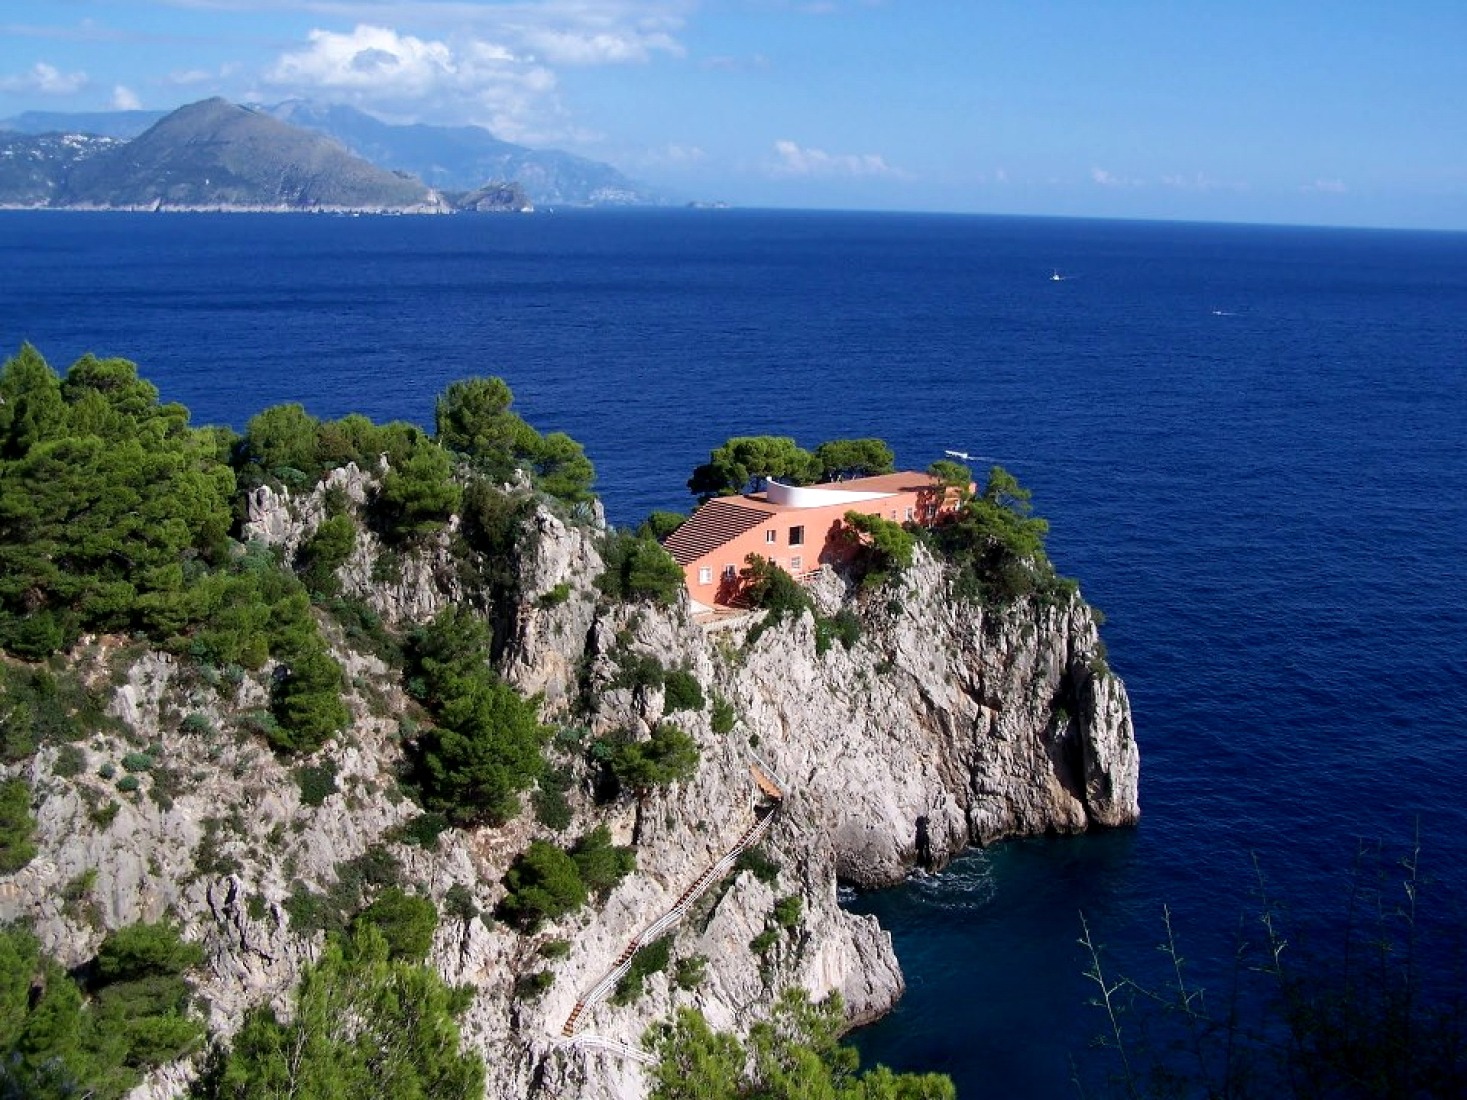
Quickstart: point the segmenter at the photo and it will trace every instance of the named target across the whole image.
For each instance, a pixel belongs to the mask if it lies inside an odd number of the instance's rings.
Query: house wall
[[[755,554],[770,560],[797,577],[827,564],[836,565],[852,551],[843,541],[835,537],[845,513],[853,511],[897,522],[915,521],[929,523],[951,506],[939,488],[896,492],[877,499],[772,512],[764,522],[688,564],[684,569],[688,590],[694,600],[707,605],[733,603],[743,586],[738,574],[746,567],[748,555]],[[791,544],[792,527],[803,527],[803,544]]]

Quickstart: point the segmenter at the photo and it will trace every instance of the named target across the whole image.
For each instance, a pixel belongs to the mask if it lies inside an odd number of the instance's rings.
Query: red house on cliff
[[[844,515],[851,510],[896,522],[929,525],[956,507],[961,494],[930,474],[909,471],[810,486],[791,486],[770,480],[764,492],[716,498],[701,505],[687,521],[665,540],[664,546],[684,570],[687,588],[695,604],[707,608],[732,605],[744,587],[740,575],[750,555],[760,555],[800,579],[828,564],[837,564],[850,554],[850,545],[839,536]]]

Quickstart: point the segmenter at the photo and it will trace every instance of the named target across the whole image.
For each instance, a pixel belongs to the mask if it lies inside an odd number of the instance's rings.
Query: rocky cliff
[[[611,602],[595,588],[602,531],[595,515],[571,520],[540,505],[528,511],[515,568],[517,586],[501,624],[501,672],[524,693],[538,695],[572,769],[570,836],[603,821],[619,843],[635,843],[638,867],[603,902],[530,935],[481,919],[444,919],[430,958],[448,981],[472,985],[476,997],[463,1022],[467,1042],[485,1054],[491,1097],[641,1097],[644,1067],[608,1045],[637,1046],[646,1027],[682,1004],[699,1007],[715,1027],[743,1030],[767,1012],[776,991],[796,983],[817,996],[839,990],[853,1021],[881,1015],[902,994],[902,978],[888,938],[872,918],[850,915],[837,904],[837,883],[894,884],[916,866],[938,867],[967,846],[1008,836],[1128,824],[1137,818],[1138,759],[1124,687],[1106,666],[1093,615],[1077,596],[1053,606],[1024,601],[999,612],[954,598],[942,565],[921,553],[899,581],[867,593],[830,574],[815,586],[822,610],[850,609],[861,624],[852,646],[820,644],[810,615],[754,632],[759,613],[700,625],[685,607]],[[443,832],[434,849],[410,844],[401,828],[419,812],[399,791],[398,772],[414,709],[395,671],[323,620],[347,676],[353,727],[309,761],[275,758],[250,734],[250,715],[265,701],[269,672],[217,674],[113,638],[90,639],[70,661],[111,716],[82,744],[82,766],[58,767],[59,752],[47,748],[20,766],[39,795],[38,859],[0,886],[0,920],[26,919],[63,962],[88,959],[106,927],[173,914],[209,954],[198,983],[214,1030],[227,1037],[251,1003],[284,1000],[322,938],[296,925],[302,891],[339,889],[385,852],[398,877],[441,903],[451,887],[467,887],[479,911],[494,909],[506,868],[532,837],[556,835],[527,812],[503,827]],[[618,675],[630,655],[688,671],[724,706],[678,710],[675,721],[698,741],[701,763],[690,781],[599,804],[576,745],[615,730],[646,736],[670,707],[666,691]],[[337,573],[345,592],[400,628],[421,622],[452,602],[484,606],[450,529],[383,570],[384,547],[363,526],[353,556]],[[706,959],[705,977],[687,989],[658,972],[633,1004],[588,1003],[577,1014],[578,1044],[562,1041],[566,1020],[624,949],[769,812],[762,865],[716,876],[671,930],[673,959]],[[263,488],[251,496],[245,535],[292,552],[325,516],[328,490],[361,510],[374,477],[350,467],[301,498]],[[101,774],[141,752],[139,790],[122,794]],[[176,1096],[195,1068],[181,1064],[154,1076],[143,1093]],[[307,799],[303,768],[335,767],[331,793]],[[528,997],[518,980],[539,968],[554,972],[548,990]],[[779,920],[781,899],[800,897],[798,921]],[[551,963],[540,949],[560,939],[570,946]]]

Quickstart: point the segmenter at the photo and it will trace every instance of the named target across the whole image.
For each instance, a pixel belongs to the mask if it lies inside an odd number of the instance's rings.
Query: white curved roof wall
[[[884,498],[895,494],[880,492],[867,492],[836,489],[826,485],[804,486],[785,485],[771,479],[766,482],[766,499],[769,503],[792,508],[808,508],[853,503]]]

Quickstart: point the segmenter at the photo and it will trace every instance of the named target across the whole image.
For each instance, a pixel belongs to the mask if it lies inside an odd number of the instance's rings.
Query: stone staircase
[[[605,998],[628,971],[638,950],[654,941],[665,931],[680,921],[697,901],[729,872],[742,854],[760,841],[773,825],[785,792],[767,769],[757,762],[749,768],[756,786],[770,801],[756,810],[755,819],[720,857],[687,886],[670,907],[629,941],[608,971],[574,1005],[561,1030],[561,1043],[606,1050],[644,1062],[651,1061],[646,1054],[619,1042],[578,1031],[585,1013]]]

